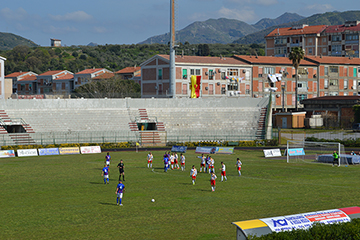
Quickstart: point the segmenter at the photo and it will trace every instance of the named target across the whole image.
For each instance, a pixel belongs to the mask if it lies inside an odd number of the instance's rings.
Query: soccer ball
[[[150,200],[153,202],[155,202],[155,199]]]

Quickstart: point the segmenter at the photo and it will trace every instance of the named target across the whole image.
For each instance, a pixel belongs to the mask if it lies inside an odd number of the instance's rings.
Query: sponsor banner
[[[37,149],[18,149],[17,151],[17,155],[18,157],[33,156],[38,156],[38,154]]]
[[[267,159],[267,157],[277,157],[282,156],[281,153],[280,149],[269,149],[265,150],[264,148],[263,153],[264,151],[264,155]]]
[[[216,147],[196,147],[195,153],[208,154],[215,154],[216,152]]]
[[[66,148],[59,148],[59,152],[61,155],[70,154],[80,154],[79,147],[68,147]]]
[[[101,153],[101,149],[100,146],[82,146],[84,147],[80,147],[81,154],[86,154],[97,153]]]
[[[59,155],[59,151],[58,148],[42,148],[38,149],[38,151],[40,156],[49,155]]]
[[[344,222],[350,222],[351,218],[342,211],[338,209],[331,210],[321,211],[301,214],[292,215],[276,217],[271,218],[259,219],[262,221],[274,232],[289,231],[297,229],[307,229],[311,227],[314,222],[319,222],[324,224],[328,224]]]
[[[2,150],[4,151],[0,151],[0,158],[4,158],[15,157],[15,151],[13,150]]]
[[[296,156],[305,155],[304,149],[302,148],[296,148],[292,149],[288,149],[288,152],[289,156]]]
[[[187,147],[188,146],[172,146],[171,152],[172,151],[173,152],[177,152],[186,153]]]
[[[233,154],[234,150],[234,147],[217,147],[216,149],[216,153],[219,154]]]

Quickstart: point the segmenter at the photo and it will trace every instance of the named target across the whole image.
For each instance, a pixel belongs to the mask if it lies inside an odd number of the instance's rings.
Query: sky
[[[135,44],[143,41],[150,37],[170,32],[170,0],[105,0],[101,1],[89,0],[64,0],[60,1],[20,0],[5,1],[0,6],[0,32],[12,33],[28,39],[42,46],[50,46],[50,38],[60,39],[63,45],[69,46],[74,45],[86,45],[92,42],[100,45],[111,44]],[[358,0],[316,0],[234,0],[176,0],[176,30],[180,30],[194,22],[221,18],[236,19],[250,24],[254,24],[263,18],[269,18],[274,19],[286,12],[293,13],[308,17],[314,14],[335,11],[359,10],[349,8],[353,6],[359,6]]]

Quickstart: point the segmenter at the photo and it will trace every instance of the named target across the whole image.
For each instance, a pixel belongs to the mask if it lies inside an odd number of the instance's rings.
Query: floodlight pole
[[[175,0],[170,0],[170,68],[169,75],[170,97],[174,98],[175,96],[175,78],[176,74],[175,69]]]

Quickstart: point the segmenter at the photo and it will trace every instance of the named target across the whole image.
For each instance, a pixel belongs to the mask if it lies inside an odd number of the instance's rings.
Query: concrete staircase
[[[267,108],[262,108],[260,112],[260,116],[258,124],[258,128],[256,132],[256,135],[257,139],[264,139],[266,131],[266,120]]]

